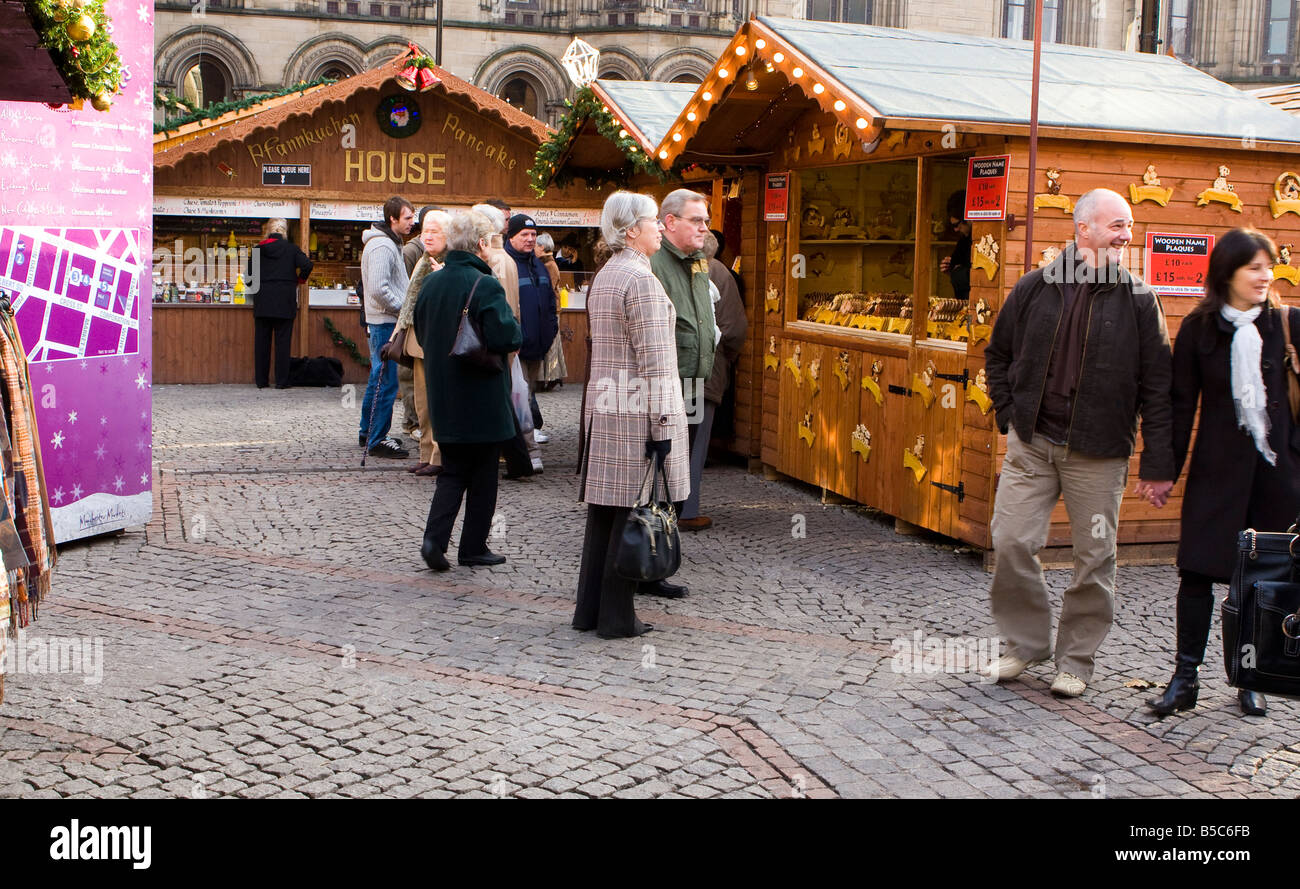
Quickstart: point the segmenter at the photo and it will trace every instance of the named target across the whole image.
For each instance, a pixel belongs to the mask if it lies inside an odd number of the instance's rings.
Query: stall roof
[[[1274,86],[1249,91],[1249,94],[1274,106],[1295,115],[1300,115],[1300,84],[1290,84],[1286,85]]]
[[[750,64],[758,61],[773,66],[761,95],[732,88],[729,101],[769,104],[782,87],[795,86],[805,104],[814,102],[869,139],[885,127],[939,130],[950,123],[965,131],[1022,134],[1029,129],[1033,43],[923,31],[758,16],[742,26],[658,147],[659,163],[668,167],[688,146],[704,153],[724,150],[723,133],[713,133],[704,145],[691,145],[695,134]],[[1045,135],[1096,138],[1099,130],[1177,144],[1239,143],[1247,137],[1285,149],[1300,148],[1300,121],[1172,57],[1052,44],[1042,48],[1039,124]],[[754,150],[754,142],[730,146],[732,151]],[[779,124],[767,120],[762,128],[768,137]],[[743,120],[728,120],[728,129],[746,125]],[[754,107],[751,123],[757,123],[762,112]],[[762,77],[763,64],[751,69]]]
[[[639,135],[648,151],[663,140],[672,124],[696,90],[698,84],[645,81],[596,80],[593,85],[597,93],[629,132]]]
[[[310,116],[329,103],[342,103],[361,90],[382,88],[400,72],[403,63],[399,59],[318,89],[239,120],[231,125],[214,129],[178,146],[164,147],[165,143],[155,146],[155,167],[170,167],[192,155],[205,153],[224,143],[242,141],[258,130],[279,127],[291,118]],[[499,98],[459,78],[442,68],[433,65],[433,70],[441,80],[432,90],[468,102],[509,129],[540,144],[552,131],[546,125]]]

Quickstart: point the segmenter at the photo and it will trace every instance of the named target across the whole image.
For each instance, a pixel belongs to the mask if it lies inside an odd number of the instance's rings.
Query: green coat
[[[444,268],[429,274],[422,286],[415,308],[413,330],[424,351],[428,401],[432,424],[438,442],[458,444],[500,442],[513,438],[517,431],[510,396],[509,353],[520,349],[522,333],[506,300],[504,291],[482,259],[463,251],[449,251]],[[478,320],[486,348],[506,358],[505,370],[489,375],[466,366],[449,355],[456,336],[465,302],[475,281],[482,278],[474,294],[470,315]]]
[[[713,308],[709,290],[708,264],[700,250],[687,256],[664,238],[660,248],[650,259],[651,267],[673,304],[677,314],[675,332],[679,377],[686,379],[698,379],[700,390],[712,372],[715,350],[715,329]]]

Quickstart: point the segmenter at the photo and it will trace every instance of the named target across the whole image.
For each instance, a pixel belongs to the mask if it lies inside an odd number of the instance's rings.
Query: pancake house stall
[[[534,193],[548,201],[553,187],[584,190],[589,204],[602,207],[605,197],[619,188],[628,188],[661,197],[683,183],[664,173],[654,159],[656,148],[695,90],[695,85],[646,81],[595,80],[587,87],[579,89],[557,129],[538,151],[530,175]],[[569,294],[560,309],[560,333],[568,372],[564,382],[584,382],[588,328],[585,304],[587,287],[596,267],[590,247],[599,235],[599,210],[594,212],[591,242],[583,251],[584,272],[560,274]]]
[[[527,171],[550,129],[532,117],[436,66],[425,68],[437,78],[425,91],[409,91],[398,84],[404,61],[398,61],[275,103],[228,124],[216,123],[180,139],[163,134],[155,140],[155,258],[154,297],[155,381],[162,383],[253,382],[253,293],[241,294],[239,277],[268,217],[287,218],[290,236],[315,262],[309,281],[301,290],[292,348],[294,355],[331,355],[343,361],[345,382],[363,382],[368,372],[368,355],[355,286],[360,276],[361,234],[382,216],[382,202],[398,193],[418,208],[429,203],[456,210],[499,197],[521,212],[534,212]],[[571,189],[557,189],[535,213],[541,228],[557,232],[557,241],[576,226],[598,226],[598,204]]]
[[[1157,284],[1171,334],[1197,300],[1211,238],[1239,225],[1255,226],[1283,244],[1300,243],[1300,121],[1169,57],[1044,45],[1037,166],[1030,176],[1028,127],[1032,43],[760,16],[742,27],[656,149],[664,168],[692,164],[745,164],[743,268],[749,292],[750,339],[736,372],[738,447],[770,468],[921,527],[985,548],[1005,440],[997,431],[983,368],[983,353],[1004,297],[1023,273],[1027,248],[1031,267],[1045,264],[1073,238],[1072,201],[1091,188],[1107,187],[1129,197],[1136,223],[1126,265]],[[1162,511],[1126,492],[1119,523],[1121,544],[1163,544],[1177,540],[1182,483]],[[952,195],[963,190],[973,246],[966,294],[940,269],[959,238],[946,212]],[[1299,306],[1300,267],[1277,267],[1280,295]],[[1070,543],[1065,510],[1058,503],[1048,544]],[[1033,245],[1025,246],[1025,213],[1034,212]]]

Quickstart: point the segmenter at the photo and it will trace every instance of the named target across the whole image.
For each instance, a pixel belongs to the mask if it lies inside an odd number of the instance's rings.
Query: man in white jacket
[[[359,442],[365,445],[370,456],[405,459],[409,452],[397,441],[388,437],[398,385],[396,362],[383,362],[379,356],[380,349],[391,337],[404,300],[409,281],[402,255],[403,240],[410,232],[414,219],[413,205],[403,197],[393,196],[384,203],[384,223],[376,223],[363,233],[361,270],[370,354],[370,374],[361,409]]]

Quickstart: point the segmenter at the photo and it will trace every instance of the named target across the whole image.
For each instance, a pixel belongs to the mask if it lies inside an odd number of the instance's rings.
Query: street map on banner
[[[10,292],[17,323],[29,360],[81,359],[139,353],[140,271],[142,267],[139,230],[127,229],[0,227],[0,289]]]

